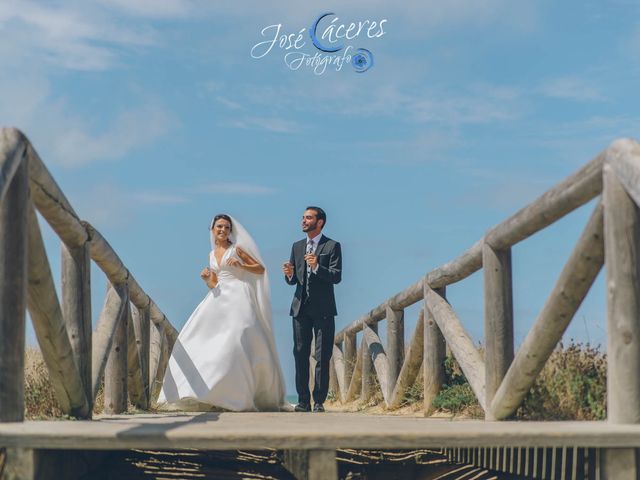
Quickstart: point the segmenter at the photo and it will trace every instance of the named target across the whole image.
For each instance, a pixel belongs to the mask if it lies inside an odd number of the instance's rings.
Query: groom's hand
[[[306,261],[309,268],[313,270],[315,269],[318,264],[318,259],[316,255],[314,254],[309,253],[304,256],[305,261]]]
[[[293,276],[293,265],[289,262],[287,262],[283,264],[283,271],[286,276],[290,278]]]

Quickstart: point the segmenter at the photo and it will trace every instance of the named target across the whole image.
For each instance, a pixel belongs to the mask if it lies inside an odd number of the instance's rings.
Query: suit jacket
[[[299,313],[304,300],[304,307],[305,311],[324,316],[336,316],[337,312],[333,285],[341,282],[342,265],[341,248],[340,243],[322,235],[317,246],[315,253],[318,258],[318,268],[316,273],[311,273],[309,280],[309,297],[306,299],[306,280],[307,282],[305,255],[307,242],[306,238],[294,243],[292,247],[290,261],[294,267],[294,273],[291,279],[285,276],[287,283],[291,285],[297,285],[290,311],[290,315],[296,317]]]

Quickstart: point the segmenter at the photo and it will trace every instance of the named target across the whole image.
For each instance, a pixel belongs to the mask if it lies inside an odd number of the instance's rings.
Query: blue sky
[[[580,167],[617,137],[636,136],[640,121],[636,92],[640,74],[640,4],[628,0],[568,1],[526,0],[380,1],[322,2],[222,2],[191,0],[66,0],[41,2],[4,0],[0,1],[0,123],[24,129],[81,217],[100,230],[175,326],[180,328],[206,291],[197,274],[208,259],[208,225],[213,214],[226,211],[241,220],[256,237],[272,275],[273,302],[277,339],[290,390],[293,384],[291,325],[287,314],[292,291],[280,278],[280,264],[288,257],[291,243],[301,237],[299,219],[306,204],[321,204],[328,212],[327,234],[343,243],[344,279],[338,287],[338,329],[413,282],[429,270],[459,255],[486,231]],[[249,55],[265,27],[280,24],[287,35],[306,28],[323,12],[335,12],[336,24],[386,19],[383,37],[350,39],[346,45],[370,50],[376,62],[370,70],[357,74],[349,64],[317,75],[309,68],[289,69],[284,60],[286,51],[276,48],[259,60]],[[517,341],[521,341],[538,313],[591,211],[592,203],[514,249],[514,291]],[[605,342],[605,305],[602,274],[566,336],[594,343]],[[482,340],[482,275],[478,273],[450,289],[450,301],[475,339]],[[100,312],[105,285],[102,273],[93,268],[94,317]],[[59,271],[59,246],[51,233],[46,233],[52,267]],[[407,335],[413,330],[417,310],[407,311]],[[305,54],[316,52],[305,29]]]

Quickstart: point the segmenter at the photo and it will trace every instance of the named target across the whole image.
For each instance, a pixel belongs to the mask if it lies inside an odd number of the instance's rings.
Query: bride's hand
[[[232,257],[228,259],[227,264],[228,265],[234,267],[240,268],[244,265],[239,259]]]
[[[200,273],[200,277],[204,280],[207,280],[210,276],[212,272],[210,268],[209,267],[205,267]]]

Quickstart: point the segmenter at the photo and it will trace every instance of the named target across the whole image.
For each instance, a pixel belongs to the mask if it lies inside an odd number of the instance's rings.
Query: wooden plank
[[[345,366],[344,379],[344,383],[347,388],[350,385],[354,370],[357,359],[357,340],[355,334],[344,335],[344,362]]]
[[[91,377],[92,373],[92,328],[91,305],[90,262],[89,247],[87,243],[80,247],[71,249],[62,242],[61,246],[62,298],[62,311],[71,345],[75,362],[83,385],[88,404],[88,412],[91,413],[93,409],[93,401]]]
[[[491,410],[494,418],[503,419],[513,414],[534,383],[536,378],[554,349],[589,290],[600,270],[604,261],[603,233],[603,206],[599,203],[595,208],[571,255],[561,273],[537,320],[520,347],[503,381],[495,395]]]
[[[333,344],[333,353],[331,361],[333,362],[333,367],[335,372],[336,390],[337,396],[340,401],[345,402],[347,385],[345,382],[345,364],[342,352],[338,345]]]
[[[609,164],[604,166],[604,186],[603,199],[605,207],[604,227],[607,288],[608,343],[607,350],[608,369],[607,382],[607,399],[608,421],[618,423],[640,423],[640,377],[638,370],[640,366],[640,253],[638,247],[640,240],[640,214],[638,208],[620,183]]]
[[[423,410],[426,417],[430,412],[432,403],[434,398],[439,394],[443,384],[445,376],[444,363],[446,355],[446,345],[444,337],[431,311],[427,306],[426,295],[425,302],[422,312],[425,319],[423,327],[424,346],[423,351],[423,375],[424,395]],[[443,298],[446,298],[446,286],[434,291]]]
[[[537,199],[486,233],[485,240],[495,249],[499,250],[512,246],[553,223],[567,214],[591,200],[602,192],[602,166],[607,153],[606,149],[576,172],[546,192]]]
[[[424,340],[424,310],[421,309],[406,357],[391,396],[388,408],[396,408],[400,406],[408,389],[414,384],[423,362]]]
[[[62,410],[69,415],[86,419],[90,414],[89,405],[81,378],[74,360],[73,352],[62,313],[35,211],[31,204],[28,210],[28,287],[27,304],[43,358],[47,366],[51,382]]]
[[[361,379],[362,385],[360,395],[360,402],[368,402],[372,395],[375,380],[373,376],[374,374],[374,366],[371,354],[365,337],[364,336],[364,327],[363,330],[363,348],[361,352],[362,358],[362,375]],[[377,324],[369,326],[373,331],[377,330]]]
[[[603,478],[606,480],[637,480],[636,450],[628,448],[612,448],[604,450],[603,468],[604,472]]]
[[[132,323],[140,366],[140,370],[143,392],[143,402],[135,405],[142,409],[148,409],[150,404],[149,401],[149,394],[150,342],[150,312],[148,308],[142,308],[134,307],[131,312],[132,314]]]
[[[31,144],[28,144],[26,150],[29,161],[29,170],[30,190],[34,204],[47,222],[65,244],[72,248],[84,245],[88,239],[88,235],[78,216]]]
[[[158,360],[158,365],[155,371],[155,376],[151,380],[151,393],[150,397],[151,403],[153,406],[157,400],[163,384],[165,373],[170,357],[170,353],[168,347],[168,342],[165,335],[161,333],[160,342],[160,356]]]
[[[150,402],[153,403],[157,397],[155,394],[156,390],[156,378],[158,374],[158,369],[162,352],[163,335],[160,328],[152,322],[150,324],[150,339],[149,382],[149,394]],[[161,383],[162,378],[160,380]]]
[[[387,336],[387,345],[386,354],[388,362],[388,376],[387,381],[390,393],[394,387],[403,364],[405,351],[404,340],[404,310],[396,310],[387,305],[386,310]]]
[[[481,356],[470,337],[455,314],[451,306],[438,294],[425,284],[425,296],[427,307],[431,312],[436,322],[452,351],[482,408],[486,411],[485,380],[485,371],[484,362]]]
[[[447,419],[431,419],[412,416],[388,416],[357,413],[337,413],[329,411],[322,415],[269,412],[182,414],[173,412],[162,415],[125,415],[100,417],[93,421],[48,421],[0,423],[0,444],[11,447],[62,449],[95,449],[164,448],[182,449],[189,448],[215,449],[258,448],[268,445],[274,448],[324,449],[347,448],[466,448],[509,447],[516,444],[520,448],[558,448],[582,445],[588,448],[640,448],[640,425],[622,425],[605,422],[491,422],[469,420],[453,422]]]
[[[147,394],[148,380],[148,363],[146,373],[144,370],[140,347],[140,336],[141,332],[137,332],[134,323],[136,320],[133,314],[136,309],[129,304],[129,316],[127,320],[127,388],[129,400],[131,404],[140,409],[144,410],[149,408],[149,399]]]
[[[14,448],[8,448],[6,452],[6,461],[4,468],[0,468],[0,473],[2,480],[39,480],[36,474],[37,466],[37,455],[33,449],[16,447]]]
[[[128,371],[127,367],[128,363],[128,330],[130,321],[129,302],[125,302],[125,314],[117,322],[113,337],[112,343],[105,370],[104,407],[105,413],[114,414],[125,412],[127,410],[128,390]]]
[[[5,196],[13,182],[14,176],[23,163],[25,155],[27,141],[23,134],[18,130],[14,128],[2,128],[0,131],[0,203],[4,201]]]
[[[634,201],[636,205],[640,205],[640,144],[636,141],[632,139],[620,139],[613,142],[607,150],[607,156],[604,162],[611,167],[625,190]]]
[[[362,387],[362,374],[363,370],[362,368],[364,356],[364,350],[366,350],[365,343],[362,339],[361,345],[357,352],[356,359],[356,363],[354,367],[353,375],[347,391],[346,398],[346,402],[350,402],[356,399],[356,397],[360,394]]]
[[[374,369],[386,404],[388,405],[390,398],[390,390],[391,386],[389,383],[389,361],[380,339],[375,331],[371,328],[367,326],[364,330],[363,334]]]
[[[128,291],[125,285],[116,285],[108,284],[104,305],[98,320],[96,332],[93,337],[92,382],[92,393],[94,400],[102,382],[104,372],[111,349],[116,328],[126,314],[127,305],[129,301],[128,296]]]
[[[484,299],[485,363],[486,393],[486,404],[491,405],[492,400],[512,361],[514,353],[513,326],[512,272],[511,259],[511,249],[496,250],[486,242],[483,247]],[[486,420],[495,420],[491,415],[491,409],[486,414]]]
[[[12,174],[0,207],[0,394],[0,422],[11,421],[21,421],[24,416],[24,362],[25,340],[25,317],[27,298],[27,221],[29,198],[27,173],[29,168],[25,161],[14,167],[0,173],[8,177]],[[3,168],[18,152],[6,150],[12,145],[9,141],[16,132],[12,130],[2,130],[0,140],[0,158]]]

